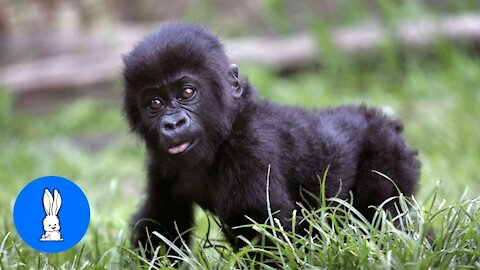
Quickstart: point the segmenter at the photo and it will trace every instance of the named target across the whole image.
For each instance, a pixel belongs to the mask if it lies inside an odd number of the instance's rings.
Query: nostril
[[[175,123],[172,123],[168,122],[170,123],[165,123],[164,126],[165,130],[171,130],[175,129]]]
[[[181,118],[176,124],[176,128],[184,126],[186,123],[186,118]]]

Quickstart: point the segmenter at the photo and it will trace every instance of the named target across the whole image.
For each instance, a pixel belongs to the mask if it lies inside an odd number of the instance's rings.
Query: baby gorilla
[[[232,245],[236,245],[236,236],[255,237],[257,233],[252,229],[233,227],[251,223],[247,216],[258,222],[267,220],[267,173],[270,166],[269,195],[272,211],[286,229],[291,229],[290,214],[298,207],[296,202],[302,202],[306,191],[320,195],[320,179],[326,172],[325,192],[327,197],[335,196],[345,200],[353,200],[353,205],[370,220],[376,211],[369,206],[377,206],[388,198],[398,195],[395,184],[404,195],[413,195],[419,176],[419,162],[414,151],[406,145],[401,136],[402,123],[384,115],[381,111],[361,106],[348,106],[311,112],[297,107],[279,105],[254,97],[255,89],[244,79],[240,78],[237,66],[230,63],[219,40],[201,27],[185,23],[169,23],[140,42],[124,59],[124,79],[125,85],[124,108],[131,129],[144,140],[147,151],[148,186],[144,203],[133,219],[133,245],[145,245],[150,237],[149,233],[156,231],[173,241],[181,232],[186,240],[193,221],[193,205],[197,204],[218,216]],[[385,206],[391,213],[396,214],[393,201]],[[161,245],[159,237],[151,237],[154,246]],[[374,171],[381,172],[394,180],[394,184]]]

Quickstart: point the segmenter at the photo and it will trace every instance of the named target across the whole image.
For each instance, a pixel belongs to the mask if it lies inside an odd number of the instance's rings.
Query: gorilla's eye
[[[182,89],[178,98],[181,100],[187,100],[191,98],[195,93],[195,90],[191,88],[187,87],[187,88]]]
[[[163,105],[161,100],[157,98],[153,98],[148,105],[148,108],[152,110],[157,110],[161,108],[162,106]]]

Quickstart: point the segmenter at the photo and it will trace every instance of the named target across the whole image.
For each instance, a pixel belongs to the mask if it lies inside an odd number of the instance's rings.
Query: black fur
[[[349,200],[352,192],[354,206],[368,218],[372,218],[374,211],[368,206],[378,205],[388,198],[399,194],[392,183],[372,170],[381,172],[389,176],[406,196],[414,194],[419,175],[419,162],[414,151],[407,146],[401,136],[402,123],[384,115],[381,111],[363,106],[347,106],[317,111],[308,111],[297,107],[283,106],[255,98],[254,90],[247,81],[239,79],[237,67],[230,64],[218,39],[199,26],[182,23],[169,23],[140,42],[124,59],[125,100],[124,109],[131,128],[145,141],[148,155],[148,183],[145,202],[134,218],[133,244],[147,242],[146,226],[149,232],[156,231],[172,239],[192,226],[192,208],[194,203],[216,214],[224,225],[229,228],[248,223],[246,215],[261,223],[267,218],[266,185],[267,172],[270,165],[270,199],[272,208],[288,230],[289,222],[285,221],[296,207],[296,201],[303,201],[299,192],[302,188],[319,195],[319,179],[329,167],[325,187],[326,195]],[[185,103],[177,97],[184,84],[192,85],[196,91],[193,99]],[[194,145],[181,154],[170,154],[167,150],[184,142],[194,142]],[[234,245],[236,234],[251,238],[256,234],[253,230],[244,229],[231,231],[229,238]],[[169,117],[176,117],[181,128],[169,130],[162,123]],[[150,100],[158,97],[164,106],[158,111],[147,108]],[[186,83],[175,79],[184,75],[190,76]],[[393,203],[386,207],[395,213]],[[159,245],[158,238],[153,237],[154,245]]]

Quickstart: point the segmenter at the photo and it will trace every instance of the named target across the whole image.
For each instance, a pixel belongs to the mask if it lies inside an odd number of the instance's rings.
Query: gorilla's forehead
[[[124,75],[126,80],[129,84],[140,85],[150,84],[162,80],[171,80],[171,78],[180,76],[186,73],[195,74],[206,68],[203,60],[196,55],[185,55],[174,53],[167,53],[170,51],[165,51],[161,52],[145,52],[142,54],[130,54],[125,57],[125,62]]]
[[[171,76],[160,77],[155,81],[142,87],[140,91],[141,91],[141,96],[150,95],[153,93],[165,95],[168,95],[170,91],[175,91],[184,87],[189,86],[193,87],[197,89],[199,87],[200,83],[199,79],[192,73],[178,73]]]
[[[148,86],[152,85],[157,86],[162,88],[183,85],[187,83],[193,84],[191,83],[197,84],[201,81],[205,74],[210,72],[207,68],[200,65],[192,65],[188,68],[184,67],[180,67],[174,64],[169,65],[158,65],[143,67],[142,70],[148,70],[148,73],[137,72],[134,79],[132,78],[137,86]]]

